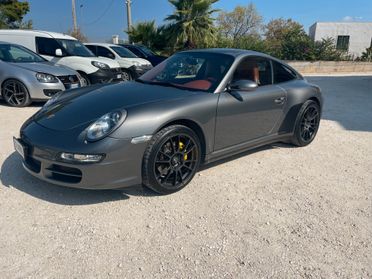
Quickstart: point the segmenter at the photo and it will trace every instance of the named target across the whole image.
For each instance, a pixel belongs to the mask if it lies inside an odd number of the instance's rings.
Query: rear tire
[[[317,133],[319,127],[320,119],[320,107],[315,101],[311,100],[307,100],[303,105],[300,110],[297,116],[294,133],[291,141],[294,145],[302,147],[307,145],[311,143],[314,139]]]
[[[1,91],[2,96],[5,101],[9,106],[18,107],[23,107],[27,106],[31,104],[31,100],[28,89],[27,88],[22,82],[14,79],[9,79],[4,82],[2,86]]]
[[[185,187],[192,179],[199,167],[201,159],[201,147],[199,139],[195,132],[189,128],[181,125],[173,125],[163,129],[153,136],[145,152],[143,160],[142,171],[143,184],[158,193],[163,194],[170,194],[178,191]]]

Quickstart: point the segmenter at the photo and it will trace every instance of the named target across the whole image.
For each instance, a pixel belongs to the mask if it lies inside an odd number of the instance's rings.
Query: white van
[[[148,60],[138,57],[133,53],[129,50],[119,45],[112,44],[106,43],[88,43],[84,45],[86,45],[96,56],[108,58],[117,61],[122,69],[123,75],[123,80],[132,80],[137,78],[149,70],[153,68],[152,64]]]
[[[122,72],[120,66],[116,61],[106,58],[97,57],[83,44],[76,39],[70,36],[64,34],[51,32],[32,30],[0,30],[0,41],[19,44],[37,53],[53,63],[69,67],[79,72],[83,80],[86,84],[103,83],[122,80]]]

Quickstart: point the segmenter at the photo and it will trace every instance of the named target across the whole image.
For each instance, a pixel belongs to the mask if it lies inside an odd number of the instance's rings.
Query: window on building
[[[347,51],[349,50],[349,46],[350,36],[338,36],[337,40],[337,44],[336,47],[338,50]]]

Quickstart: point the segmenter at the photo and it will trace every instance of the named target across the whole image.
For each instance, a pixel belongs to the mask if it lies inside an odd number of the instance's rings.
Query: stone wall
[[[300,61],[288,61],[286,62],[302,74],[317,74],[317,73],[321,74],[344,73],[363,73],[367,72],[372,73],[372,62],[364,62],[342,61],[318,61],[314,62]]]

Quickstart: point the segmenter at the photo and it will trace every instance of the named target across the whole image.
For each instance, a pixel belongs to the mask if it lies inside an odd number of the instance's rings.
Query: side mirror
[[[55,52],[55,56],[61,57],[63,54],[61,49],[56,49]]]
[[[258,86],[259,85],[255,82],[251,80],[236,80],[238,81],[234,81],[228,86],[228,90],[231,91],[254,91]]]

